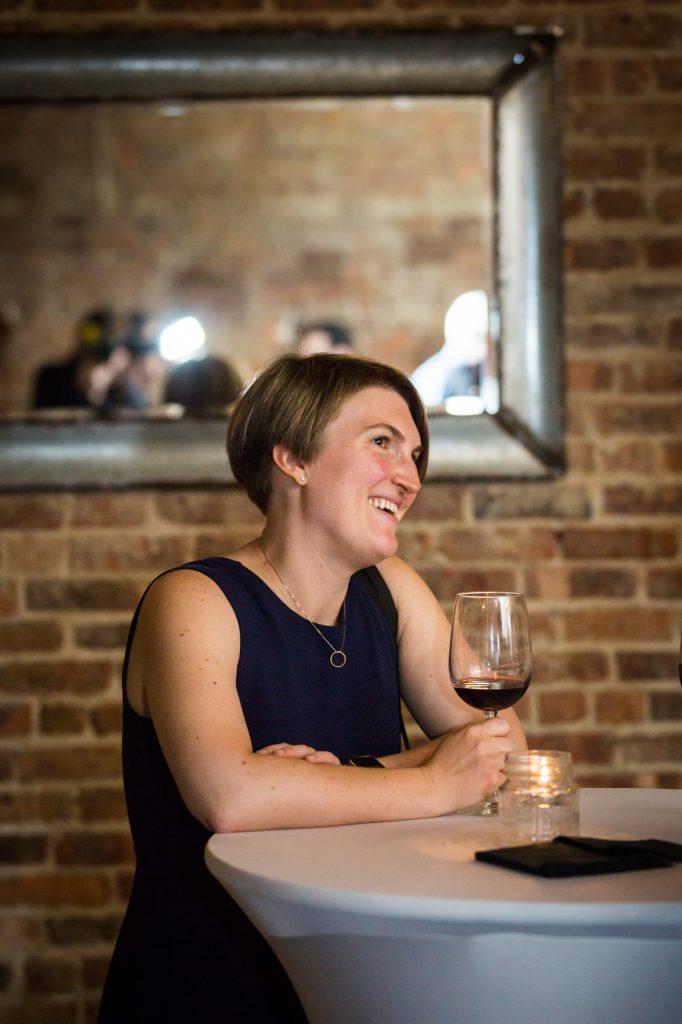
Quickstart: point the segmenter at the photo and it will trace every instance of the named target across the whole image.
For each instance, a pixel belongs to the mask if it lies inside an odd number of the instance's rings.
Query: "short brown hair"
[[[309,461],[318,454],[324,431],[346,400],[359,391],[372,387],[381,387],[395,391],[405,400],[421,438],[422,450],[416,460],[420,481],[425,477],[429,442],[427,417],[421,398],[410,380],[399,370],[368,358],[328,353],[305,356],[289,353],[274,359],[259,372],[238,398],[231,414],[227,437],[227,452],[234,476],[245,488],[249,497],[264,514],[267,510],[271,489],[272,449],[279,444],[285,445],[299,460]]]

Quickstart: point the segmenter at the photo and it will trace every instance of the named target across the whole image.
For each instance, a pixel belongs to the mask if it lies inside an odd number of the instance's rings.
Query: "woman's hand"
[[[254,752],[258,754],[273,755],[279,757],[301,759],[312,763],[323,764],[332,764],[337,765],[341,763],[339,759],[332,753],[328,751],[319,751],[309,746],[301,744],[294,745],[283,743],[278,743],[264,747]]]
[[[444,736],[423,768],[433,777],[433,783],[444,795],[445,800],[450,802],[449,810],[455,810],[475,804],[495,791],[504,782],[503,767],[506,753],[513,751],[514,745],[510,737],[510,723],[504,719],[497,717],[480,722],[473,723]]]

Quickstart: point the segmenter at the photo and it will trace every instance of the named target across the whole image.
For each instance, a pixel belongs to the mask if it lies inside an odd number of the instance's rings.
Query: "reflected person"
[[[297,351],[304,355],[308,355],[326,352],[331,352],[337,355],[354,353],[355,349],[352,333],[347,327],[340,323],[332,321],[314,321],[300,325],[297,334]]]
[[[488,352],[489,336],[489,316],[487,295],[482,289],[461,293],[449,307],[444,318],[444,342],[440,349],[421,364],[409,375],[426,406],[440,405],[450,396],[479,395]]]
[[[32,404],[34,409],[61,408],[71,408],[101,410],[105,408],[110,389],[125,370],[129,361],[129,356],[125,348],[115,341],[115,320],[113,312],[107,308],[97,308],[87,313],[77,322],[74,350],[65,360],[45,365],[38,370],[35,378]]]
[[[123,771],[137,864],[131,895],[103,994],[98,1024],[156,1024],[187,1020],[304,1021],[304,1015],[290,983],[267,943],[204,866],[204,847],[212,832],[327,826],[443,815],[475,803],[499,786],[506,752],[526,748],[522,730],[511,709],[488,721],[461,701],[451,686],[448,668],[449,622],[423,579],[396,555],[399,527],[414,503],[426,472],[429,440],[426,413],[413,384],[398,370],[367,359],[329,354],[302,356],[290,353],[271,361],[238,397],[228,425],[228,453],[234,475],[264,517],[262,530],[235,551],[189,562],[153,580],[135,612],[125,656],[123,679]],[[429,738],[423,745],[401,751],[400,697]],[[391,624],[387,602],[398,618]]]
[[[200,358],[187,360],[174,368],[168,376],[163,402],[182,406],[186,413],[191,416],[205,415],[212,412],[222,412],[235,401],[241,389],[241,382],[234,368],[224,359],[214,356],[207,356]]]

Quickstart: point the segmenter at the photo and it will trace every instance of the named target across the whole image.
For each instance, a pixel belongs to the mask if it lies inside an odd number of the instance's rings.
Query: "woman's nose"
[[[421,486],[418,469],[411,455],[400,459],[396,469],[396,483],[408,493],[416,493],[420,490]]]

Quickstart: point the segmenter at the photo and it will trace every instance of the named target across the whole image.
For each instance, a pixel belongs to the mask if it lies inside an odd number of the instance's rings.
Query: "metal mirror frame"
[[[423,31],[382,31],[185,35],[15,36],[0,40],[0,102],[140,100],[330,96],[488,96],[493,102],[495,212],[493,321],[499,375],[500,409],[473,416],[455,416],[431,412],[432,450],[428,480],[484,481],[545,479],[563,473],[562,288],[560,244],[560,123],[556,31],[517,30]],[[0,422],[0,489],[5,491],[115,488],[150,486],[223,486],[233,480],[224,454],[225,420],[32,422],[29,417]]]

